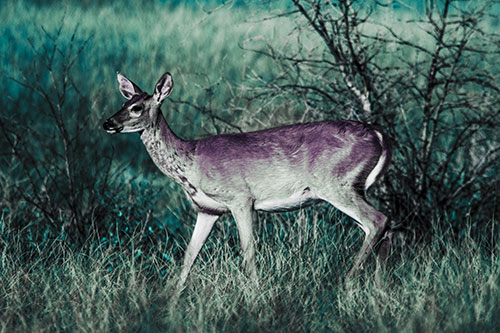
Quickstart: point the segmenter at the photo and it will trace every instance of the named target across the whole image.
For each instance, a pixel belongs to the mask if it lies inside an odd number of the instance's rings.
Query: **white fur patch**
[[[209,197],[203,192],[199,190],[197,190],[196,194],[192,196],[193,201],[194,201],[199,205],[210,209],[217,210],[226,211],[227,207],[220,203]]]
[[[267,211],[284,210],[291,209],[295,207],[299,207],[304,204],[309,200],[319,199],[313,192],[309,190],[310,191],[302,191],[294,193],[289,196],[281,198],[274,198],[262,200],[257,200],[254,204],[254,208],[257,210]]]
[[[387,157],[387,153],[384,148],[382,152],[382,153],[376,165],[372,171],[371,171],[366,180],[365,185],[365,190],[369,188],[375,181],[377,177],[381,171],[385,163],[385,161]],[[381,145],[382,145],[383,139],[382,135],[378,131],[374,131],[378,138]]]

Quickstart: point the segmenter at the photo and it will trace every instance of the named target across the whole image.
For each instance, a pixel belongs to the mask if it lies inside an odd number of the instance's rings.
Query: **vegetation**
[[[382,182],[386,190],[377,193],[392,219],[415,231],[417,238],[428,236],[433,219],[444,219],[454,223],[457,233],[465,228],[466,214],[472,214],[483,221],[490,219],[499,195],[499,180],[495,173],[499,169],[500,139],[496,130],[500,124],[499,94],[500,90],[499,71],[494,65],[499,53],[499,36],[494,27],[498,25],[498,6],[491,2],[431,1],[415,5],[412,12],[379,3],[368,5],[363,1],[310,1],[292,0],[295,12],[282,14],[286,18],[295,20],[296,31],[293,35],[299,42],[287,40],[283,45],[268,44],[259,51],[273,60],[279,72],[258,89],[261,96],[278,98],[286,103],[302,105],[315,117],[321,119],[325,116],[358,119],[379,125],[392,138],[395,149],[392,167]]]
[[[366,273],[349,284],[341,281],[349,266],[349,259],[361,243],[357,233],[344,224],[344,218],[330,211],[324,217],[312,212],[290,216],[265,217],[268,224],[258,230],[259,286],[255,286],[240,267],[240,257],[235,254],[236,241],[233,223],[227,219],[211,236],[192,271],[185,291],[177,303],[172,302],[179,265],[166,259],[159,248],[146,257],[124,246],[113,247],[102,244],[87,252],[75,251],[58,240],[49,245],[52,252],[36,249],[30,255],[35,258],[28,266],[23,257],[12,253],[19,253],[17,239],[6,243],[0,258],[2,271],[0,320],[3,331],[114,331],[125,332],[148,331],[228,331],[232,332],[265,331],[427,331],[460,332],[477,330],[495,332],[500,324],[500,265],[497,248],[490,252],[484,250],[484,244],[468,236],[460,243],[451,243],[446,237],[436,238],[430,246],[398,244],[391,259],[391,269],[381,277],[382,283],[376,284],[373,275],[373,267],[367,267]],[[139,232],[132,236],[137,240],[144,236]],[[332,224],[323,220],[328,218],[339,222]],[[445,230],[435,230],[436,234],[446,234]],[[499,237],[498,232],[488,237]]]
[[[307,1],[199,3],[85,1],[47,2],[25,0],[0,6],[0,61],[2,110],[0,114],[0,331],[473,331],[497,331],[500,326],[500,295],[499,228],[495,216],[499,193],[499,126],[498,7],[494,2],[429,1],[410,5],[394,2],[365,5],[363,1],[313,2]],[[381,210],[393,218],[400,229],[386,270],[376,279],[373,259],[360,276],[349,283],[343,279],[361,242],[362,233],[347,217],[324,204],[291,214],[259,214],[257,223],[259,286],[253,284],[240,266],[238,238],[231,216],[221,218],[194,266],[183,294],[175,301],[175,285],[183,253],[194,224],[194,212],[177,185],[167,179],[154,166],[136,135],[110,136],[102,130],[102,122],[123,104],[115,79],[117,69],[149,91],[163,71],[172,72],[176,87],[162,109],[173,130],[183,138],[195,138],[212,134],[252,130],[296,122],[338,118],[361,119],[380,125],[396,144],[393,163],[382,183],[369,193]]]

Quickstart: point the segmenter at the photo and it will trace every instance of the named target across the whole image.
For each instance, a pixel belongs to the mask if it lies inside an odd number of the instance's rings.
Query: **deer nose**
[[[103,124],[103,126],[104,130],[109,131],[113,129],[113,125],[111,121],[110,120],[106,120]]]
[[[120,126],[110,119],[108,119],[108,120],[104,122],[103,127],[108,133],[119,133],[123,128],[123,126]]]

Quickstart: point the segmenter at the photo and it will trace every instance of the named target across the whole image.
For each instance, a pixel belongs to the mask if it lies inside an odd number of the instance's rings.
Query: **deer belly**
[[[219,215],[229,211],[226,206],[220,203],[209,197],[203,192],[198,190],[192,195],[188,195],[194,205],[198,211],[204,212],[210,214]]]
[[[281,212],[304,208],[321,200],[312,192],[307,188],[303,191],[294,193],[290,195],[286,196],[282,196],[264,199],[262,200],[256,200],[253,207],[257,210],[273,212]]]

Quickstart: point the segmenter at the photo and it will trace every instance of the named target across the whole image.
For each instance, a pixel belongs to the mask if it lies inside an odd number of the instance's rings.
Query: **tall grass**
[[[286,217],[266,217],[266,227],[259,230],[258,261],[258,286],[241,269],[232,222],[227,218],[211,236],[189,277],[186,288],[176,304],[173,300],[179,264],[165,259],[161,251],[153,251],[147,258],[131,254],[126,248],[99,247],[87,253],[77,252],[56,241],[51,246],[53,252],[40,251],[40,257],[28,264],[19,256],[9,255],[16,252],[16,241],[6,243],[0,256],[1,271],[0,286],[0,320],[2,332],[23,331],[115,331],[126,332],[149,331],[228,331],[232,332],[273,331],[398,331],[433,332],[496,331],[500,326],[500,264],[498,247],[487,252],[481,243],[466,236],[462,242],[451,242],[438,239],[430,246],[412,246],[398,241],[387,270],[381,274],[381,282],[375,283],[373,262],[369,262],[363,273],[354,281],[346,283],[343,279],[354,251],[360,244],[360,232],[345,225],[342,218],[330,210],[322,216],[313,211]]]

